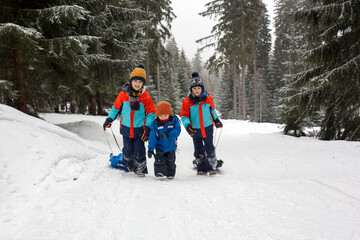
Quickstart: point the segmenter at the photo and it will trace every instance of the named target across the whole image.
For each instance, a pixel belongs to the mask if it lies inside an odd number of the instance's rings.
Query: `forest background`
[[[316,137],[323,140],[360,140],[360,2],[355,0],[276,0],[274,6],[274,39],[272,39],[269,14],[263,0],[214,0],[207,3],[199,14],[204,17],[213,19],[215,23],[208,35],[198,40],[202,47],[190,61],[186,56],[185,51],[178,46],[171,32],[171,26],[175,17],[170,0],[147,1],[143,0],[92,0],[8,1],[0,0],[0,103],[8,105],[35,116],[42,112],[64,112],[97,115],[106,115],[123,84],[128,81],[130,71],[140,63],[144,63],[147,73],[147,88],[155,102],[166,100],[170,102],[176,114],[180,111],[182,101],[187,94],[191,72],[199,72],[206,85],[206,89],[213,95],[221,118],[280,123],[284,124],[284,133],[299,136],[303,135],[306,127],[320,127]],[[207,48],[213,48],[214,52],[209,58],[201,59],[201,52]]]

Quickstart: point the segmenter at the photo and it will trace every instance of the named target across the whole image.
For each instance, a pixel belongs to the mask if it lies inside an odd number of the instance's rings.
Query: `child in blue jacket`
[[[163,101],[158,104],[156,110],[156,118],[152,125],[150,134],[149,138],[148,153],[148,157],[151,158],[153,154],[155,158],[154,166],[155,176],[158,177],[165,177],[165,176],[169,179],[173,179],[175,175],[176,169],[175,158],[175,152],[177,148],[177,138],[180,134],[181,130],[180,120],[172,114],[171,105],[167,102]],[[154,153],[154,149],[156,149],[156,153]]]

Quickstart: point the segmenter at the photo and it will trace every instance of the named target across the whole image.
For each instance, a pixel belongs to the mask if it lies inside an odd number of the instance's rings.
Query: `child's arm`
[[[185,128],[187,128],[187,126],[191,123],[190,118],[190,109],[188,105],[188,101],[189,100],[185,99],[182,104],[181,112],[180,114],[181,120]]]
[[[181,131],[181,126],[179,121],[177,117],[174,116],[175,120],[176,118],[175,122],[174,127],[170,132],[169,130],[169,134],[170,138],[176,138],[180,135]]]
[[[122,102],[122,94],[123,96],[122,92],[120,92],[115,101],[113,105],[111,110],[108,115],[108,118],[112,118],[110,119],[115,120],[119,113],[121,108]]]
[[[151,127],[152,124],[155,118],[156,106],[152,99],[150,95],[147,95],[144,101],[146,116],[145,126],[150,127]]]
[[[156,146],[157,142],[157,138],[156,133],[154,128],[154,124],[152,124],[152,125],[149,138],[148,150],[153,152]]]
[[[215,106],[212,98],[209,94],[208,97],[206,101],[210,106],[210,112],[212,117],[214,121],[219,118],[218,117],[218,116],[215,110]]]

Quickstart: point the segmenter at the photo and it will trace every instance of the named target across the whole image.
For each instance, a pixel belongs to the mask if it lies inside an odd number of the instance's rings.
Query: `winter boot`
[[[157,172],[155,176],[159,178],[165,177],[164,176],[162,173],[158,172],[158,174]]]
[[[196,175],[199,176],[206,175],[207,173],[202,171],[198,171]]]
[[[214,169],[213,171],[209,171],[209,175],[212,176],[218,175],[217,174],[217,173]]]

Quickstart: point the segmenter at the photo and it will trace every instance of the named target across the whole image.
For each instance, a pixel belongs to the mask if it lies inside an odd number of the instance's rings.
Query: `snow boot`
[[[209,175],[212,176],[218,175],[216,174],[218,173],[214,170],[210,171],[209,170]]]

